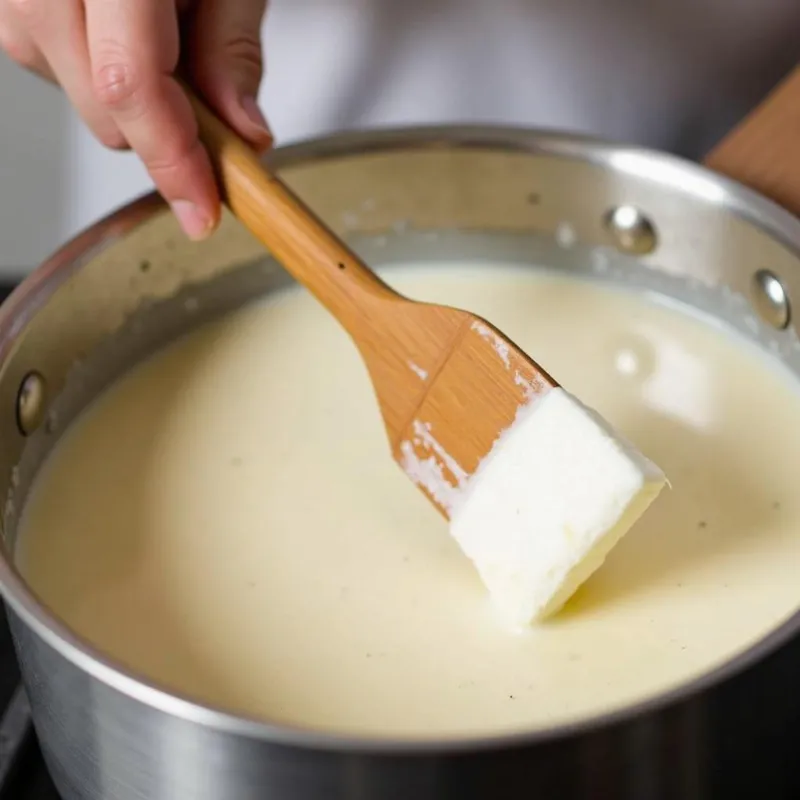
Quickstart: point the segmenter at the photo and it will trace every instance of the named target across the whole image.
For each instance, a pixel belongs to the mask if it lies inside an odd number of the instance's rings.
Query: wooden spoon
[[[556,382],[504,335],[486,321],[466,311],[408,300],[388,287],[295,196],[281,180],[267,170],[253,150],[236,135],[190,92],[202,139],[209,152],[226,204],[286,269],[321,301],[349,333],[367,365],[396,461],[448,518],[461,488],[523,406],[556,386]]]
[[[728,176],[774,200],[796,215],[800,216],[800,66],[796,68],[719,144],[706,157],[705,164],[712,169]]]

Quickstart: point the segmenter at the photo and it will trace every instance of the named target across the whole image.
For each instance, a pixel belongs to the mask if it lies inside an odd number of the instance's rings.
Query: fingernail
[[[266,120],[255,98],[250,96],[241,99],[241,106],[250,121],[263,135],[265,139],[272,139],[272,133]]]
[[[213,223],[209,216],[193,203],[185,200],[176,200],[171,203],[171,207],[181,226],[184,231],[189,238],[195,241],[199,241],[208,237],[213,228]]]

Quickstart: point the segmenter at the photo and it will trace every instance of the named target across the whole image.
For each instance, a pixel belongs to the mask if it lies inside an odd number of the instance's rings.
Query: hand
[[[180,61],[194,85],[221,117],[257,149],[266,149],[272,137],[255,101],[262,74],[261,26],[267,0],[0,0],[0,45],[14,61],[45,78],[60,84],[94,135],[109,148],[131,148],[138,153],[163,197],[169,202],[187,235],[200,240],[212,232],[219,219],[221,204],[208,157],[198,138],[197,126],[188,100],[173,76]]]

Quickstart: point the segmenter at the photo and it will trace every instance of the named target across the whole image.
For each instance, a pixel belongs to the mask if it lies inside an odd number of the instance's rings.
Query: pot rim
[[[769,655],[800,632],[800,603],[797,611],[763,638],[710,671],[666,691],[612,711],[543,729],[440,739],[373,737],[333,733],[261,720],[228,712],[189,698],[136,675],[80,638],[39,600],[16,569],[9,553],[3,547],[0,553],[0,593],[17,616],[59,654],[81,670],[129,698],[186,721],[223,732],[275,744],[336,753],[394,756],[458,756],[482,751],[546,744],[621,724],[687,700],[731,678]],[[641,147],[620,145],[593,137],[547,130],[497,126],[441,125],[336,133],[276,148],[265,159],[276,169],[344,156],[405,150],[493,149],[574,159],[645,177],[726,208],[796,251],[800,251],[800,219],[759,193],[682,158]],[[166,208],[157,193],[148,193],[110,213],[67,242],[20,284],[0,308],[0,359],[5,359],[10,345],[52,288],[91,259]]]

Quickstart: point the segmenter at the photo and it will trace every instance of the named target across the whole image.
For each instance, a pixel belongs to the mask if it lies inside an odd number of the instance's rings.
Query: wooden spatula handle
[[[712,150],[705,160],[707,166],[753,188],[777,202],[795,214],[800,216],[800,67],[796,67],[723,141]]]
[[[317,297],[352,334],[368,323],[375,324],[375,303],[399,298],[302,203],[281,180],[267,170],[253,150],[212,112],[197,96],[187,89],[199,124],[200,136],[210,155],[226,203],[234,213],[288,271]]]

